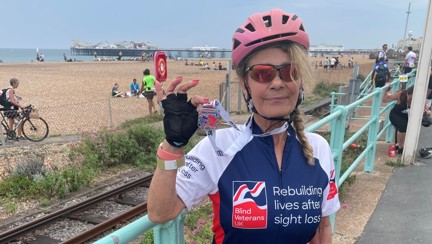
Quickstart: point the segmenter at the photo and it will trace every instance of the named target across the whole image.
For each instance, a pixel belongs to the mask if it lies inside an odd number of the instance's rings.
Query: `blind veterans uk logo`
[[[233,227],[237,228],[246,229],[259,229],[267,227],[267,195],[265,186],[265,182],[245,181],[233,181],[233,206],[232,219]]]

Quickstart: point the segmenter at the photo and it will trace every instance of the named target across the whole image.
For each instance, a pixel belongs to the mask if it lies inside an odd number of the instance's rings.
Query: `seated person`
[[[113,88],[112,89],[112,96],[115,97],[124,97],[124,93],[119,91],[119,84],[117,83],[115,83]]]
[[[135,96],[139,94],[139,84],[138,84],[136,79],[134,78],[132,83],[130,85],[130,91],[133,96]]]
[[[372,80],[377,88],[379,87],[383,87],[386,83],[390,81],[390,69],[388,63],[383,59],[385,58],[380,58],[376,64],[374,66],[373,71],[371,76],[372,78]]]

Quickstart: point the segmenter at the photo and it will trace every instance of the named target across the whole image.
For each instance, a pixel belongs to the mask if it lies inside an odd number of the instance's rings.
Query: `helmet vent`
[[[303,24],[301,24],[299,28],[301,31],[305,32],[305,30]]]
[[[288,22],[289,18],[289,16],[285,15],[283,15],[282,20],[282,24],[286,24]]]
[[[245,32],[242,28],[238,28],[236,31],[236,33],[244,33]]]
[[[242,43],[236,39],[234,39],[233,42],[233,50],[234,50]]]
[[[295,32],[288,32],[290,33],[286,33],[274,35],[251,42],[247,44],[244,45],[247,47],[252,46],[259,43],[264,42],[271,41],[269,40],[277,39],[289,36],[294,36],[298,34]]]
[[[264,16],[263,18],[263,22],[264,22],[266,27],[271,27],[272,25],[271,17],[267,15],[268,16]]]
[[[251,32],[255,32],[255,29],[252,24],[249,23],[249,24],[244,27],[249,30]]]

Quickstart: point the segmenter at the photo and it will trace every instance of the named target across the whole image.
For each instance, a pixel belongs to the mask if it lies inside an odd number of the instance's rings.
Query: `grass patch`
[[[406,167],[406,165],[402,162],[400,158],[399,158],[395,160],[389,160],[385,162],[385,165],[392,167],[398,168],[401,167]]]
[[[329,97],[332,92],[337,92],[339,91],[339,87],[344,85],[346,84],[340,83],[329,83],[322,81],[318,82],[313,90],[312,94],[305,96],[305,100],[302,103],[303,106],[305,106],[313,104],[318,102],[324,98],[325,98]]]
[[[22,159],[13,170],[9,176],[0,181],[0,199],[4,199],[0,203],[9,213],[16,211],[17,202],[27,199],[37,199],[42,206],[50,205],[54,198],[64,198],[68,193],[78,191],[84,187],[91,186],[96,177],[107,172],[115,172],[127,168],[135,167],[144,170],[153,171],[156,166],[156,151],[159,144],[164,138],[163,130],[149,126],[148,124],[162,120],[162,115],[156,114],[125,122],[116,129],[109,129],[105,128],[91,133],[84,133],[80,142],[71,144],[68,153],[68,158],[63,162],[56,162],[48,168],[43,164],[44,156],[38,155]]]

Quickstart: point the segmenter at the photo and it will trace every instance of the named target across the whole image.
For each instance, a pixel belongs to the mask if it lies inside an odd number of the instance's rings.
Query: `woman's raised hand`
[[[209,101],[208,99],[200,96],[195,96],[188,101],[187,98],[187,91],[199,84],[199,80],[194,80],[181,84],[183,77],[177,77],[169,84],[165,94],[159,81],[155,82],[157,98],[164,110],[164,129],[166,137],[166,141],[171,145],[175,147],[184,147],[197,129],[198,119],[198,113],[196,107]]]

